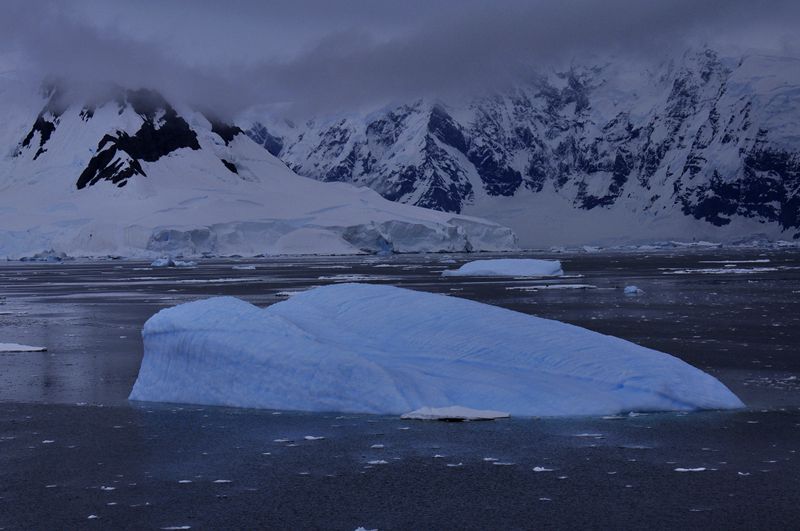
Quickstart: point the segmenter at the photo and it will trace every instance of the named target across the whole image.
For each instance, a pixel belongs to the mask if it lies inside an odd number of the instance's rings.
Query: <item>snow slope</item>
[[[479,219],[388,202],[372,190],[343,183],[321,183],[295,174],[238,129],[190,109],[175,108],[157,94],[144,90],[109,89],[109,93],[90,101],[52,87],[44,92],[18,79],[0,78],[0,139],[5,143],[0,146],[0,257],[17,258],[50,249],[74,256],[114,255],[156,257],[166,255],[344,254],[383,251],[390,252],[500,250],[515,248],[515,235],[507,228]]]
[[[263,310],[232,297],[205,299],[161,311],[147,321],[143,330],[145,355],[130,399],[137,400],[299,410],[400,414],[426,407],[458,406],[528,416],[602,415],[633,411],[691,410],[743,407],[741,402],[720,381],[674,357],[581,328],[467,300],[379,285],[340,284],[309,290]]]

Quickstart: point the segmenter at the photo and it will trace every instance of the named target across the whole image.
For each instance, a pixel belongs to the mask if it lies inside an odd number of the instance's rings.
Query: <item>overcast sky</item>
[[[286,103],[311,113],[424,95],[441,95],[482,90],[512,80],[527,68],[556,66],[576,56],[626,56],[636,60],[656,60],[666,53],[678,53],[690,46],[708,45],[732,53],[754,48],[799,57],[800,0],[425,0],[299,0],[274,2],[250,0],[136,1],[90,0],[41,1],[3,0],[0,21],[0,52],[12,52],[32,75],[51,76],[73,83],[113,82],[131,87],[151,87],[176,97],[231,113],[255,104]]]

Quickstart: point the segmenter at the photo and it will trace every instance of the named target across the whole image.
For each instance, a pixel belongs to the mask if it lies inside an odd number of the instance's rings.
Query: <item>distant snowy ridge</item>
[[[503,412],[519,416],[608,415],[622,412],[742,408],[742,402],[715,378],[675,357],[578,327],[464,299],[380,285],[340,284],[312,289],[263,309],[231,297],[206,299],[162,310],[147,321],[143,330],[145,356],[129,399],[136,400],[294,410],[402,414],[425,407],[437,408],[458,405],[465,408]]]
[[[287,122],[255,109],[240,121],[250,136],[300,174],[324,181],[339,181],[367,185],[391,200],[485,217],[515,229],[523,246],[600,244],[605,246],[686,238],[728,243],[742,239],[792,240],[800,236],[800,59],[755,53],[727,57],[709,49],[695,49],[675,57],[653,69],[615,57],[578,61],[559,71],[545,71],[507,91],[464,100],[423,99],[394,104],[369,112],[322,116],[299,123]]]
[[[115,89],[99,100],[85,101],[64,95],[57,87],[43,94],[21,80],[1,79],[0,88],[0,204],[0,258],[19,258],[47,251],[54,255],[146,257],[220,255],[330,254],[396,252],[510,250],[516,247],[515,235],[508,228],[477,218],[433,211],[387,201],[373,191],[341,183],[321,183],[295,174],[237,128],[191,109],[174,107],[154,92]]]

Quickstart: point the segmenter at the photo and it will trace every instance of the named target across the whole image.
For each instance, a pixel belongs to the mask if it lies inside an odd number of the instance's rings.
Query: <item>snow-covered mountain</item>
[[[568,70],[538,74],[510,91],[459,101],[418,100],[366,113],[324,117],[297,124],[252,113],[240,122],[249,136],[301,174],[323,181],[341,181],[369,186],[390,200],[446,211],[483,216],[513,228],[524,245],[645,242],[663,239],[730,241],[758,237],[789,239],[800,237],[800,59],[753,54],[731,58],[705,49],[690,51],[653,69],[622,61],[574,63]]]
[[[342,183],[322,183],[297,175],[238,129],[194,110],[174,107],[153,91],[110,88],[88,99],[54,88],[43,90],[8,75],[0,81],[0,257],[15,258],[47,250],[82,256],[115,255],[129,256],[182,255],[232,255],[489,250],[511,249],[516,239],[509,229],[480,219],[429,210],[387,201],[371,190]]]

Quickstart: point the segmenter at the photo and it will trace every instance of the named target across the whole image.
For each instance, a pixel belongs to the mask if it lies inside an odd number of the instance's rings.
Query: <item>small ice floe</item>
[[[52,249],[49,249],[35,254],[31,256],[20,257],[20,261],[25,262],[34,262],[57,263],[70,259],[64,252],[57,252]]]
[[[402,415],[400,419],[413,420],[435,420],[456,422],[461,421],[468,421],[491,420],[510,417],[509,413],[489,410],[479,410],[458,406],[450,406],[439,408],[424,407]]]
[[[546,290],[586,290],[597,289],[597,286],[588,284],[540,284],[542,285],[522,286],[510,286],[505,288],[508,290],[533,291]]]
[[[179,268],[183,267],[188,268],[197,266],[197,262],[193,261],[189,261],[175,260],[167,257],[157,259],[151,263],[151,267],[172,267]]]
[[[483,461],[488,462],[495,462],[499,461],[499,459],[492,457],[485,457],[484,456]]]
[[[191,526],[187,525],[180,525],[176,526],[169,526],[160,528],[161,530],[168,531],[172,531],[187,530],[191,529]]]
[[[446,466],[452,468],[456,468],[463,467],[463,462],[459,462],[457,463],[447,463]]]
[[[93,514],[90,515],[86,518],[89,519],[95,519],[100,518],[97,515]]]
[[[573,436],[580,438],[590,438],[601,439],[605,436],[601,433],[578,433],[580,434],[576,434]]]
[[[673,469],[677,472],[700,472],[708,470],[704,467],[690,468],[679,468],[681,467]]]
[[[188,484],[192,483],[192,480],[184,479],[178,481],[179,484]]]
[[[44,488],[55,488],[58,486],[55,484],[49,484],[44,486],[46,487]]]
[[[218,484],[225,484],[232,483],[232,480],[224,479],[216,479],[218,480],[214,480],[213,483]]]
[[[317,280],[324,280],[336,282],[362,282],[370,280],[379,280],[388,279],[392,277],[380,276],[374,276],[359,274],[339,274],[335,275],[327,275],[319,276]]]
[[[278,443],[286,443],[290,442],[290,439],[282,438],[278,438],[280,439],[274,439],[273,442]]]
[[[663,271],[662,274],[684,275],[687,274],[750,274],[772,272],[778,271],[779,269],[775,267],[753,267],[751,268],[727,267],[721,268],[708,268],[686,269],[676,269]]]
[[[116,490],[116,487],[110,486],[102,486],[99,488],[103,491],[112,491]]]
[[[624,288],[624,294],[627,296],[636,296],[641,295],[645,292],[644,291],[638,287],[634,285],[629,285]]]
[[[752,260],[702,260],[698,263],[709,264],[723,264],[727,265],[736,264],[765,263],[770,263],[770,259],[756,259]]]
[[[433,457],[433,458],[438,459],[444,458],[447,456],[440,454],[435,454]]]
[[[538,473],[545,472],[551,472],[554,470],[552,469],[540,466],[536,466],[532,468],[533,471]]]
[[[457,269],[443,271],[441,276],[497,276],[520,277],[547,277],[562,276],[563,272],[560,261],[554,260],[520,259],[491,259],[467,262]]]
[[[498,466],[513,466],[516,464],[512,462],[507,462],[495,461],[491,463],[493,464],[491,465]]]
[[[367,464],[372,465],[384,465],[388,464],[388,461],[380,459],[378,460],[371,460],[367,462]]]
[[[748,472],[742,472],[740,471],[736,473],[738,474],[736,475],[741,476],[749,476],[752,475]]]
[[[0,353],[5,352],[42,352],[47,351],[46,347],[30,346],[21,344],[13,343],[0,343]]]
[[[326,439],[325,438],[324,436],[318,436],[306,435],[308,436],[304,436],[304,439],[308,441],[314,441]]]
[[[382,444],[374,444],[369,447],[372,449],[382,449],[386,447]]]
[[[231,269],[238,270],[255,270],[257,266],[253,265],[235,265],[231,267],[233,268]]]
[[[40,442],[43,444],[51,444],[55,442],[56,441],[52,440],[47,439]]]
[[[153,261],[150,265],[150,267],[193,267],[197,266],[197,262],[188,261],[180,260],[174,260],[168,257],[160,258]]]

